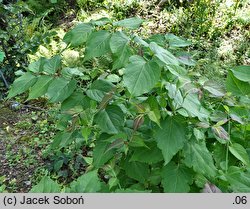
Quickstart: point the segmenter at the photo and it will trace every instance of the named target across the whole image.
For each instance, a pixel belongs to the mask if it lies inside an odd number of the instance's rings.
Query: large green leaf
[[[57,71],[61,66],[61,57],[58,55],[55,56],[50,59],[47,59],[44,65],[44,71],[50,74],[55,74]]]
[[[131,17],[133,18],[129,18],[119,21],[113,23],[114,26],[118,26],[127,28],[132,29],[136,29],[142,24],[143,20],[137,17]]]
[[[92,27],[90,24],[82,23],[74,27],[73,29],[66,33],[63,39],[64,42],[71,45],[71,46],[75,47],[81,45],[86,42],[88,37],[91,33],[93,28]]]
[[[1,51],[0,52],[0,63],[3,62],[5,55],[5,53]]]
[[[229,150],[235,157],[246,165],[250,164],[249,163],[249,157],[245,148],[241,145],[237,143],[233,143],[233,144],[229,146]]]
[[[151,42],[149,45],[150,48],[157,58],[166,65],[172,64],[173,65],[179,65],[179,62],[177,58],[171,53],[167,50],[159,46],[154,42]]]
[[[106,137],[105,138],[106,134],[102,134],[98,139],[94,148],[93,153],[93,166],[96,168],[100,168],[102,166],[109,160],[114,156],[114,150],[108,150],[107,152],[107,149],[109,142],[105,141]]]
[[[54,149],[60,149],[64,147],[65,147],[71,143],[72,143],[72,142],[74,138],[72,136],[73,132],[61,132],[57,134],[54,139],[52,145],[51,143],[51,148]]]
[[[186,124],[185,124],[179,120],[179,117],[172,117],[168,116],[161,124],[161,128],[156,129],[155,137],[157,141],[157,145],[161,150],[166,164],[170,161],[175,154],[183,147],[186,140]]]
[[[61,102],[68,98],[73,92],[75,89],[77,84],[75,80],[71,80],[71,81],[64,79],[66,78],[59,77],[57,78],[55,78],[50,84],[47,91],[47,94],[51,102],[55,103],[57,102]]]
[[[134,151],[130,160],[130,161],[134,161],[151,164],[159,162],[163,160],[163,157],[160,149],[158,148],[156,143],[154,142],[152,143],[147,143],[147,147],[141,147],[133,148],[133,152]]]
[[[28,72],[23,75],[15,80],[10,90],[7,98],[10,98],[22,93],[29,89],[36,81],[37,79],[37,77],[32,74],[33,73]]]
[[[94,57],[98,57],[103,55],[109,52],[110,50],[109,41],[110,43],[110,38],[111,36],[109,32],[104,30],[99,30],[101,31],[94,32],[91,34],[87,41],[86,46],[85,55],[84,59],[85,61],[90,59]]]
[[[126,161],[124,165],[125,172],[129,177],[138,181],[142,183],[145,183],[149,176],[149,165],[145,163],[135,162],[130,162]]]
[[[183,103],[182,106],[187,112],[190,117],[197,117],[201,120],[207,119],[210,113],[209,112],[209,111],[204,108],[201,104],[198,98],[198,96],[199,95],[190,93],[191,94],[186,95]]]
[[[128,44],[130,40],[128,36],[126,36],[123,32],[119,31],[113,34],[112,35],[110,41],[110,48],[112,52],[112,53],[116,53],[121,54],[125,46],[128,45]]]
[[[171,34],[166,34],[165,37],[168,41],[169,43],[170,48],[171,47],[183,47],[190,46],[192,44],[191,41],[188,41],[181,38],[170,33]]]
[[[111,91],[114,87],[114,85],[112,83],[102,79],[98,79],[93,82],[90,87],[86,92],[87,96],[96,101],[101,102],[104,96]]]
[[[189,185],[192,181],[192,173],[189,168],[182,164],[178,164],[178,165],[173,162],[171,162],[166,165],[166,167],[165,165],[162,171],[162,183],[164,190],[164,192],[179,193],[189,192],[190,191],[190,187]]]
[[[98,124],[102,131],[106,133],[113,134],[117,133],[123,128],[124,124],[124,114],[120,107],[115,105],[109,105],[104,109],[100,111],[95,115],[94,120],[96,124]]]
[[[27,100],[29,100],[37,98],[44,95],[47,91],[49,85],[53,79],[53,77],[51,76],[43,75],[39,77],[38,78],[36,82],[30,89],[29,96]]]
[[[195,171],[198,173],[200,173],[207,176],[212,177],[216,175],[216,168],[214,165],[213,159],[211,154],[208,150],[205,143],[203,142],[198,142],[194,139],[192,137],[192,140],[187,143],[186,144],[183,149],[183,153],[185,158],[184,161],[185,164],[189,167],[193,167],[194,171]]]
[[[101,183],[98,177],[98,175],[97,170],[96,170],[83,174],[85,175],[80,176],[79,178],[70,184],[70,188],[66,189],[66,192],[75,193],[91,193],[100,191],[101,187]]]
[[[244,172],[243,168],[241,168],[234,166],[230,166],[226,174],[225,175],[226,178],[230,184],[230,186],[234,193],[235,192],[250,192],[250,171]]]
[[[231,70],[236,78],[242,81],[246,82],[250,82],[250,66],[238,66],[231,69]]]
[[[242,96],[249,95],[250,93],[250,84],[247,82],[242,81],[236,78],[232,72],[230,71],[229,70],[228,75],[226,81],[226,85],[227,91],[231,92],[235,95],[238,96]]]
[[[61,192],[60,185],[56,182],[52,180],[51,179],[50,177],[46,176],[44,176],[38,184],[33,187],[30,191],[30,193],[59,193]]]
[[[124,33],[119,31],[113,34],[110,40],[110,46],[111,50],[114,55],[114,58],[113,69],[118,69],[124,67],[128,62],[129,58],[132,54],[128,44],[130,40]]]
[[[130,93],[134,96],[138,96],[144,93],[146,93],[150,91],[156,84],[159,80],[161,71],[160,72],[160,68],[156,62],[152,61],[147,61],[142,58],[142,57],[135,55],[130,58],[130,64],[125,68],[124,73],[123,80],[124,78],[124,84],[128,89]]]
[[[46,58],[42,57],[40,59],[36,61],[29,64],[28,69],[30,72],[35,72],[33,73],[42,72],[44,68],[43,68],[46,61]]]
[[[80,91],[76,91],[72,93],[70,97],[69,96],[66,100],[65,99],[61,105],[61,109],[62,111],[66,111],[68,110],[76,107],[79,106],[84,107],[82,108],[86,109],[90,107],[90,98],[89,98],[83,94],[84,93]]]

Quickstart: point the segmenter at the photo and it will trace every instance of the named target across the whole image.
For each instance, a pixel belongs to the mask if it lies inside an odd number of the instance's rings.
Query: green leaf
[[[161,124],[161,128],[156,129],[155,137],[157,141],[157,145],[162,152],[165,161],[165,165],[169,162],[178,151],[183,147],[186,140],[186,124],[185,124],[181,122],[180,121],[178,117],[172,117],[168,116]]]
[[[154,42],[151,42],[149,45],[149,47],[158,59],[166,65],[179,65],[179,62],[177,58],[171,53],[167,50],[159,46]]]
[[[245,148],[241,145],[237,143],[233,143],[233,144],[229,146],[229,151],[239,160],[246,165],[250,164],[249,163],[249,157],[247,152]]]
[[[10,98],[22,93],[26,91],[36,82],[37,78],[31,73],[28,72],[26,73],[20,77],[16,79],[12,85],[7,98]]]
[[[163,157],[161,151],[157,146],[156,143],[152,142],[154,143],[147,143],[147,147],[143,147],[133,148],[133,152],[134,151],[130,160],[131,161],[135,161],[144,163],[151,164],[159,162],[163,160]]]
[[[205,82],[203,86],[204,90],[205,89],[213,95],[211,96],[218,97],[223,97],[225,94],[226,93],[224,87],[220,84],[218,82],[211,80],[209,80]]]
[[[135,162],[129,162],[127,161],[124,166],[125,172],[127,175],[129,177],[138,181],[142,183],[145,183],[149,177],[149,165],[145,163]]]
[[[124,33],[119,31],[113,34],[110,40],[110,46],[111,50],[114,55],[114,58],[113,69],[118,69],[124,67],[128,62],[129,58],[132,54],[132,53],[128,45],[129,41],[129,37],[127,37]]]
[[[171,34],[166,34],[165,37],[168,41],[169,43],[170,48],[171,47],[186,47],[191,45],[192,44],[191,41],[188,41],[181,38],[170,33]]]
[[[96,101],[101,102],[104,96],[111,91],[114,87],[114,85],[112,83],[102,79],[98,79],[93,82],[90,87],[86,92],[87,96]]]
[[[148,62],[141,57],[136,55],[130,58],[130,63],[125,69],[123,78],[125,87],[127,87],[130,93],[134,96],[138,96],[144,93],[148,93],[156,84],[159,80],[161,71],[160,68],[156,62],[152,61],[148,61]]]
[[[235,77],[240,80],[246,82],[250,82],[250,66],[238,66],[231,69],[231,70]]]
[[[64,79],[66,78],[59,77],[57,78],[55,78],[50,84],[48,88],[47,94],[49,98],[49,99],[52,103],[61,102],[68,98],[73,92],[75,89],[77,84],[75,80],[71,80],[71,81]]]
[[[189,93],[191,94],[186,95],[183,103],[182,106],[188,113],[189,116],[192,117],[197,117],[201,120],[207,119],[209,115],[209,111],[204,108],[201,104],[198,98],[198,96],[197,94],[193,94]]]
[[[40,59],[36,61],[29,64],[28,69],[30,72],[39,73],[37,72],[42,72],[43,70],[44,65],[46,61],[46,58],[42,57]]]
[[[119,21],[113,23],[114,26],[124,27],[130,29],[136,29],[142,24],[143,20],[137,17],[131,17],[133,18],[129,18]]]
[[[50,177],[46,176],[44,176],[38,184],[33,187],[30,191],[30,193],[60,193],[61,189],[60,190],[60,185],[56,182],[50,179]]]
[[[52,75],[53,74],[55,74],[61,66],[61,56],[57,55],[51,58],[52,59],[47,59],[45,63],[43,69],[44,67],[44,71]]]
[[[109,160],[114,156],[114,150],[112,150],[106,151],[107,147],[109,143],[110,142],[108,142],[104,140],[108,138],[106,134],[102,134],[98,139],[93,151],[93,166],[96,168],[100,168],[102,166]]]
[[[44,95],[47,91],[48,87],[53,79],[53,77],[45,75],[41,75],[37,80],[35,84],[30,88],[29,96],[27,100],[35,99],[39,97]]]
[[[92,27],[91,25],[85,23],[81,23],[74,27],[73,29],[66,33],[63,39],[64,42],[71,45],[72,47],[76,47],[80,45],[81,45],[86,42],[88,37],[91,33],[93,28]]]
[[[66,111],[75,107],[80,106],[84,108],[84,109],[88,109],[86,108],[90,107],[90,99],[86,96],[80,91],[75,91],[77,92],[73,92],[70,97],[69,96],[66,100],[65,99],[61,105],[61,109],[62,111]]]
[[[247,82],[242,81],[237,79],[231,71],[229,71],[228,74],[226,81],[226,85],[227,91],[231,92],[235,95],[238,96],[242,96],[249,95],[250,93],[250,84]]]
[[[111,22],[112,21],[108,18],[106,17],[101,18],[96,20],[91,20],[90,23],[97,26],[101,26],[106,25],[106,24]]]
[[[100,191],[101,187],[101,183],[98,177],[98,175],[97,170],[96,170],[83,174],[85,175],[80,176],[79,178],[70,184],[70,188],[67,189],[66,192],[75,193],[92,193]]]
[[[119,106],[113,105],[109,105],[104,109],[100,111],[95,115],[94,120],[96,124],[100,127],[102,131],[106,133],[113,134],[117,133],[123,128],[124,124],[124,114],[122,110]]]
[[[226,174],[225,175],[226,178],[230,184],[230,186],[234,193],[235,192],[250,192],[250,172],[244,172],[243,169],[235,166],[230,166]]]
[[[185,164],[189,167],[193,167],[194,171],[195,171],[198,173],[200,173],[206,176],[212,177],[216,175],[216,168],[214,165],[213,159],[211,154],[208,150],[205,143],[203,142],[197,142],[195,141],[197,140],[193,139],[187,143],[186,144],[183,149],[183,153],[185,158],[184,161]]]
[[[128,36],[122,32],[120,31],[117,32],[113,34],[112,35],[110,39],[110,48],[113,54],[114,53],[122,54],[122,50],[123,51],[125,46],[127,46],[130,40]]]
[[[190,187],[189,185],[192,181],[192,172],[189,171],[191,170],[184,165],[180,164],[178,164],[178,165],[173,162],[168,163],[164,168],[163,166],[162,175],[162,183],[164,190],[164,192],[175,193],[185,193],[190,191]]]
[[[5,55],[5,53],[1,51],[0,52],[0,63],[3,62]]]
[[[88,60],[94,57],[98,57],[103,55],[109,52],[110,50],[109,42],[110,40],[110,36],[111,36],[109,32],[104,30],[99,30],[101,31],[94,32],[91,34],[87,41],[86,46],[84,61]]]
[[[63,132],[59,133],[55,136],[52,145],[51,143],[51,148],[54,149],[60,149],[67,146],[72,143],[72,142],[74,138],[72,136],[73,132]]]

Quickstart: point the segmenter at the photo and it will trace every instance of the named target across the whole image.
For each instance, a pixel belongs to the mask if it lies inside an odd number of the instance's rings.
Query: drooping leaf
[[[192,181],[192,173],[189,168],[182,164],[178,164],[178,165],[173,162],[171,162],[166,165],[166,166],[163,167],[162,174],[162,183],[164,190],[164,192],[179,193],[189,192],[190,191],[190,187],[189,185]]]
[[[143,20],[137,17],[131,17],[133,18],[128,18],[120,21],[114,22],[113,25],[116,26],[124,27],[130,29],[136,29],[142,24]]]
[[[237,96],[241,96],[250,95],[250,84],[247,82],[242,81],[236,78],[232,72],[230,71],[229,70],[228,75],[226,81],[226,85],[227,91],[231,92],[235,95]]]
[[[87,41],[86,46],[85,55],[84,59],[85,61],[90,59],[94,57],[98,57],[103,55],[109,52],[110,50],[109,41],[110,43],[110,38],[111,36],[109,32],[104,30],[99,30],[101,31],[94,32],[91,34]]]
[[[45,75],[41,75],[37,80],[35,84],[30,88],[29,96],[27,100],[35,99],[39,97],[44,95],[47,91],[48,87],[53,79],[53,77]]]
[[[148,61],[148,62],[141,57],[136,55],[130,58],[130,64],[127,65],[125,69],[123,78],[125,87],[127,87],[130,93],[134,96],[138,96],[144,93],[148,92],[155,86],[158,81],[160,77],[160,68],[156,62],[152,61]]]
[[[100,111],[95,115],[94,120],[96,124],[100,127],[102,131],[106,133],[113,134],[117,133],[123,128],[124,124],[124,114],[120,107],[115,105],[109,105],[104,109]]]
[[[208,150],[205,143],[201,142],[197,142],[195,141],[197,140],[193,139],[187,143],[186,144],[183,149],[183,153],[185,158],[184,161],[185,164],[189,167],[193,167],[194,171],[195,171],[198,173],[200,173],[206,176],[212,177],[216,175],[216,168],[214,165],[213,159],[211,154]]]
[[[149,175],[149,165],[145,163],[137,162],[129,162],[127,160],[124,166],[125,172],[129,177],[138,181],[142,183],[143,183],[148,179]]]
[[[98,175],[97,170],[95,170],[84,174],[84,175],[81,176],[76,180],[71,183],[69,188],[65,190],[67,191],[65,192],[76,193],[92,193],[100,191],[101,187],[101,183],[98,177]]]
[[[30,191],[30,193],[60,193],[61,189],[60,190],[60,185],[56,182],[52,180],[51,179],[49,176],[44,176],[38,184],[33,187]]]
[[[157,141],[157,145],[159,149],[161,149],[165,161],[165,165],[169,162],[176,153],[183,147],[186,140],[186,125],[178,120],[180,118],[176,117],[172,117],[168,116],[161,124],[161,128],[156,129],[155,137]]]
[[[87,96],[96,101],[101,102],[104,96],[111,91],[114,87],[114,85],[110,82],[102,79],[98,79],[93,82],[90,87],[86,92]]]
[[[71,81],[64,79],[66,78],[59,77],[57,78],[55,78],[50,84],[48,88],[47,93],[48,96],[50,101],[54,103],[58,102],[62,102],[66,99],[72,94],[76,87],[76,81],[74,80],[69,80]]]
[[[179,62],[177,58],[171,53],[167,50],[159,46],[154,42],[151,42],[149,45],[149,47],[158,59],[162,62],[167,65],[171,64],[174,65],[179,65]]]
[[[239,160],[246,165],[248,165],[250,161],[249,158],[248,154],[245,148],[241,145],[237,143],[233,143],[233,144],[229,146],[229,151]]]
[[[133,154],[130,160],[130,161],[134,161],[151,164],[159,162],[163,160],[163,156],[160,149],[157,147],[156,143],[152,142],[154,143],[147,143],[147,145],[142,147],[133,148],[134,153]]]
[[[234,76],[238,79],[245,82],[250,82],[250,66],[237,66],[231,69],[231,70]]]
[[[88,37],[91,33],[93,28],[92,27],[91,25],[85,23],[81,23],[74,27],[73,29],[66,33],[63,39],[64,42],[71,45],[72,47],[76,47],[80,45],[81,45],[86,42]]]
[[[26,91],[37,81],[37,77],[32,74],[33,73],[28,72],[26,73],[20,77],[16,79],[12,85],[7,98],[11,98]]]
[[[46,72],[52,75],[53,74],[55,74],[61,66],[61,57],[58,55],[55,56],[50,59],[47,59],[45,62],[44,66],[43,67],[45,72]]]

